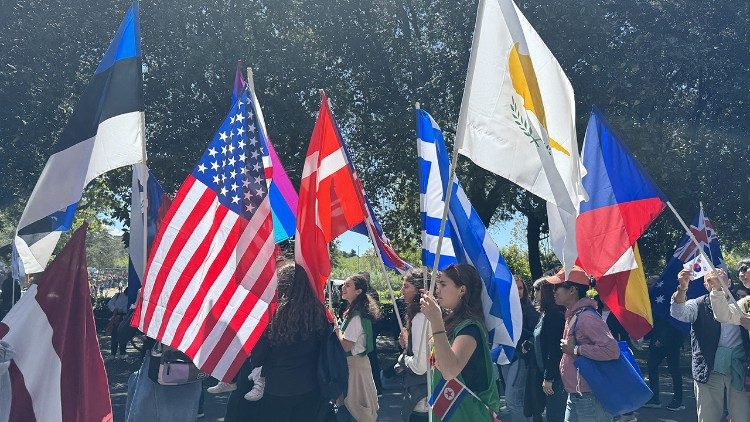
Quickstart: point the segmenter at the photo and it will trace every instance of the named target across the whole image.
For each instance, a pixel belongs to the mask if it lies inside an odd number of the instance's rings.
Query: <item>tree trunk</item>
[[[527,216],[528,220],[527,227],[527,242],[529,265],[532,280],[535,280],[541,277],[543,273],[541,262],[541,257],[539,245],[540,240],[542,223],[531,214]]]

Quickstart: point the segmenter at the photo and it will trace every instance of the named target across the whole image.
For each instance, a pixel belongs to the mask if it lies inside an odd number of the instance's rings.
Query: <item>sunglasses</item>
[[[750,268],[750,266],[744,264],[739,267],[739,272],[747,272]]]

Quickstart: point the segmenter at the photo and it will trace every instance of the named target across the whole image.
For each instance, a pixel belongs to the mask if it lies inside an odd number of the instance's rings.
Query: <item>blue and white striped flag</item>
[[[458,181],[454,179],[452,186],[453,190],[439,264],[441,270],[453,263],[465,263],[474,266],[481,276],[484,286],[482,297],[485,322],[492,345],[498,346],[498,363],[506,363],[512,358],[522,330],[522,316],[518,292],[507,264],[478,214],[473,208]],[[450,171],[450,163],[441,129],[428,113],[417,109],[417,127],[420,181],[420,207],[423,226],[422,236],[423,244],[423,264],[433,266],[439,230]]]

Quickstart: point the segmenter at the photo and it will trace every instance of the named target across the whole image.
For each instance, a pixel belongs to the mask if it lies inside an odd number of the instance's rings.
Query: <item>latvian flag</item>
[[[467,390],[465,386],[456,379],[447,381],[442,379],[435,387],[432,395],[428,401],[434,415],[443,421],[448,421],[452,414],[458,407],[467,394]]]
[[[0,422],[12,421],[109,422],[113,420],[107,377],[99,346],[91,302],[85,252],[85,245],[87,225],[83,224],[73,235],[70,241],[43,273],[37,277],[32,285],[0,323],[0,340],[9,343],[15,355],[10,362],[0,363]]]
[[[106,172],[120,167],[144,161],[145,157],[141,54],[139,39],[138,8],[135,2],[128,11],[116,34],[79,101],[54,150],[40,176],[21,217],[14,241],[14,246],[20,261],[18,267],[28,274],[42,272],[46,266],[62,233],[69,230],[84,189],[93,179]]]

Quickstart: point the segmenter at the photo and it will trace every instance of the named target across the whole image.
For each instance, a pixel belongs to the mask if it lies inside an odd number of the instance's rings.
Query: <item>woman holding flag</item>
[[[483,313],[481,297],[482,282],[476,269],[469,265],[462,264],[450,266],[444,270],[437,281],[436,294],[437,299],[426,293],[422,294],[421,309],[432,327],[434,370],[432,380],[433,395],[430,400],[437,420],[468,421],[491,421],[499,407],[499,397],[488,344],[487,334],[483,321]]]
[[[368,354],[374,347],[373,324],[380,316],[380,310],[377,303],[368,292],[370,291],[369,277],[361,273],[348,277],[342,287],[341,297],[348,303],[344,313],[344,322],[341,328],[337,326],[335,330],[347,355],[347,365],[349,370],[348,391],[344,401],[344,406],[340,407],[337,416],[340,421],[350,420],[347,411],[355,421],[362,422],[376,421],[379,407],[377,393]]]

